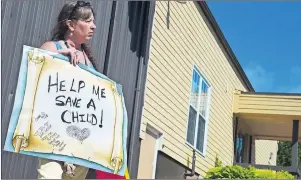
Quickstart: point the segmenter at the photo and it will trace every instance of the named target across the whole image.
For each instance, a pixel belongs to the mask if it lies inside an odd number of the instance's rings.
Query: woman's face
[[[73,37],[79,44],[85,43],[91,39],[93,35],[96,28],[96,26],[94,23],[94,17],[92,13],[91,12],[91,16],[88,19],[84,20],[78,20],[75,22],[74,22],[73,26],[72,30],[73,28],[72,34],[73,32]]]

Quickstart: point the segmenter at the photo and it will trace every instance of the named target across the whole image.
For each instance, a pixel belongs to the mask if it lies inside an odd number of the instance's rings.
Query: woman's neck
[[[81,44],[77,43],[76,42],[73,38],[69,37],[70,38],[66,38],[66,42],[72,47],[79,50],[81,49]]]

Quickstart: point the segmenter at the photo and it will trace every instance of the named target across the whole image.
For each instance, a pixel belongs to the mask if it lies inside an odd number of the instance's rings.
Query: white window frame
[[[186,128],[186,135],[185,140],[186,144],[204,157],[206,156],[207,143],[208,129],[209,116],[210,108],[210,103],[212,87],[209,83],[200,72],[198,69],[198,68],[195,64],[192,68],[191,84],[190,89],[189,101],[188,108],[188,114]],[[191,89],[193,84],[193,74],[194,70],[197,72],[200,77],[200,82],[204,81],[208,86],[208,90],[207,92],[208,96],[206,104],[207,104],[206,111],[206,116],[204,117],[205,121],[205,128],[203,146],[203,152],[202,152],[196,148],[197,132],[199,120],[200,111],[199,113],[200,104],[200,101],[201,99],[199,95],[198,101],[197,115],[196,122],[195,134],[194,141],[194,145],[190,144],[187,140],[188,130],[189,118],[189,114],[191,103],[191,97],[192,93]],[[201,86],[199,89],[199,94],[201,93]]]

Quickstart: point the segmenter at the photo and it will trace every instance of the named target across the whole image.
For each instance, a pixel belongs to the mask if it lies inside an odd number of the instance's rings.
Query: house
[[[179,1],[157,1],[156,3],[145,91],[144,104],[140,131],[141,145],[137,178],[167,178],[171,179],[187,177],[183,175],[192,171],[192,162],[193,150],[195,150],[195,173],[192,178],[202,178],[209,169],[213,167],[217,158],[221,160],[224,165],[238,164],[243,165],[253,164],[260,168],[276,167],[277,143],[283,137],[290,141],[292,137],[292,120],[301,120],[301,95],[284,94],[280,95],[255,93],[253,88],[218,26],[205,2]],[[274,127],[280,130],[282,125],[277,123],[282,121],[281,117],[286,117],[286,128],[283,132],[275,131]],[[298,136],[297,121],[294,121],[294,144],[298,144],[295,140]],[[285,169],[292,172],[296,172],[296,166],[295,169]],[[267,123],[261,118],[270,119]],[[263,109],[274,109],[268,112]]]
[[[298,173],[297,165],[298,142],[300,138],[299,120],[301,120],[301,94],[291,94],[255,93],[253,88],[235,57],[205,2],[178,1],[108,1],[90,0],[96,13],[95,22],[98,30],[90,43],[96,60],[97,70],[122,85],[128,117],[128,167],[131,178],[183,178],[185,173],[195,172],[192,178],[202,178],[208,169],[213,168],[216,158],[220,159],[224,165],[238,164],[242,166],[253,164],[260,168],[282,169]],[[46,1],[11,1],[2,1],[2,34],[1,89],[2,106],[1,110],[2,150],[7,131],[14,100],[20,65],[23,45],[38,47],[50,38],[50,33],[56,22],[56,18],[61,8],[68,0]],[[27,179],[35,179],[37,175],[37,158],[20,154],[10,153],[2,151],[2,178]],[[277,140],[291,140],[293,144],[292,157],[292,167],[276,167]],[[191,166],[195,162],[195,169]],[[90,178],[94,179],[92,172]],[[195,151],[195,161],[193,157]]]

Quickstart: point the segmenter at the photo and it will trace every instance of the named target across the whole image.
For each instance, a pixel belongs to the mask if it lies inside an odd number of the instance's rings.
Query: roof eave
[[[254,88],[253,87],[242,68],[240,64],[223,34],[216,21],[207,4],[205,1],[198,1],[199,4],[201,8],[208,20],[213,30],[216,34],[221,44],[222,45],[233,64],[236,69],[241,77],[247,88],[250,92],[255,92]]]

